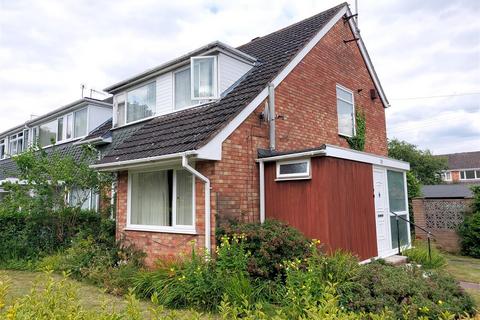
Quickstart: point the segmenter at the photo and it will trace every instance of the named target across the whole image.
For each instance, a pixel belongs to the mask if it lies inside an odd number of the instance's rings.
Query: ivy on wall
[[[362,112],[356,112],[355,118],[356,120],[356,135],[352,137],[346,137],[346,139],[351,149],[357,150],[360,151],[364,151],[365,146],[366,124],[366,118],[364,113]]]

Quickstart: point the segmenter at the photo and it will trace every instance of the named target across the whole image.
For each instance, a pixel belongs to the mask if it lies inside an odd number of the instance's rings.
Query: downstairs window
[[[128,197],[129,201],[128,228],[132,229],[171,232],[185,232],[190,233],[195,232],[194,221],[194,178],[190,173],[182,169],[171,169],[167,170],[142,172],[129,172],[129,193]]]

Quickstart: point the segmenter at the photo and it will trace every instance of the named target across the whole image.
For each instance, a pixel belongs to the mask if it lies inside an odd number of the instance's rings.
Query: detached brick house
[[[153,265],[156,259],[190,251],[192,240],[197,248],[215,249],[215,228],[229,219],[262,223],[267,218],[280,219],[298,228],[308,236],[319,239],[331,250],[341,248],[354,252],[361,260],[392,255],[397,252],[397,236],[399,232],[402,247],[411,243],[408,223],[401,223],[398,231],[393,212],[408,219],[408,211],[405,173],[409,168],[409,163],[387,158],[385,110],[389,105],[347,4],[343,3],[319,14],[235,48],[221,42],[213,42],[180,57],[108,87],[104,90],[113,95],[113,117],[86,136],[78,143],[90,143],[102,150],[100,160],[91,166],[97,170],[115,173],[117,238],[131,242],[147,253],[147,263]],[[365,145],[363,152],[350,149],[347,139],[356,136],[356,114],[366,122]]]

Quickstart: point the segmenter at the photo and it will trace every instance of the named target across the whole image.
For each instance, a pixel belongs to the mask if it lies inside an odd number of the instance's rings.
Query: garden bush
[[[97,241],[113,245],[115,241],[114,234],[115,226],[113,221],[103,218],[95,212],[85,211],[81,211],[77,209],[68,208],[61,211],[46,213],[31,214],[22,212],[8,213],[4,213],[0,215],[0,262],[3,266],[12,260],[19,261],[35,260],[43,256],[54,253],[69,246],[73,238],[80,234],[84,236],[94,235]]]
[[[402,252],[406,256],[408,257],[409,261],[414,262],[421,265],[424,269],[436,269],[441,267],[446,264],[446,260],[444,256],[440,252],[432,243],[431,248],[431,260],[429,256],[428,244],[423,241],[416,241],[413,247]]]
[[[231,300],[236,303],[244,299],[254,300],[255,296],[251,282],[247,272],[248,255],[246,252],[241,238],[237,237],[230,239],[223,237],[217,251],[217,258],[212,260],[208,254],[197,254],[192,246],[192,253],[190,257],[172,261],[159,265],[156,270],[139,274],[135,282],[135,292],[144,297],[149,297],[155,294],[161,304],[171,308],[193,308],[201,310],[216,310],[225,295]]]
[[[474,198],[472,208],[473,213],[469,214],[466,214],[465,218],[463,222],[459,228],[459,233],[461,241],[461,248],[462,254],[476,258],[480,258],[480,186],[472,186],[472,190],[474,194]]]
[[[99,241],[92,236],[85,237],[79,236],[72,240],[72,245],[67,249],[45,257],[37,264],[37,269],[42,270],[52,270],[58,272],[66,272],[76,279],[82,280],[85,279],[94,284],[101,286],[109,292],[117,294],[125,294],[132,285],[132,281],[143,267],[144,253],[122,243],[112,244]]]
[[[283,262],[297,258],[302,259],[308,256],[310,252],[309,247],[310,241],[298,230],[289,226],[285,223],[274,220],[266,220],[264,224],[254,223],[242,223],[234,222],[220,227],[217,233],[217,238],[218,242],[223,236],[245,235],[244,246],[246,251],[251,253],[247,266],[249,274],[253,277],[260,277],[266,279],[274,280],[284,272]]]
[[[460,288],[458,284],[450,275],[432,271],[426,274],[423,269],[412,266],[396,267],[377,262],[361,266],[359,271],[352,281],[338,284],[338,291],[340,295],[340,304],[352,311],[377,313],[387,309],[391,311],[400,319],[408,313],[407,319],[415,319],[421,316],[425,316],[430,319],[436,319],[446,312],[458,315],[466,313],[474,314],[474,304],[471,298]]]

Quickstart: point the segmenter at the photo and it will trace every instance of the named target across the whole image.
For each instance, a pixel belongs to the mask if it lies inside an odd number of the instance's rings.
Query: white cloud
[[[339,3],[332,0],[270,1],[222,1],[208,0],[174,1],[138,0],[101,1],[21,0],[16,1],[0,0],[0,91],[2,95],[0,106],[0,132],[28,120],[31,114],[41,114],[80,98],[80,83],[100,89],[214,40],[220,40],[235,46],[312,15]],[[480,21],[476,15],[480,8],[479,1],[381,1],[365,0],[360,2],[360,28],[377,71],[392,105],[387,111],[388,133],[437,152],[459,151],[480,149],[480,134],[475,124],[480,122],[480,95],[451,99],[395,100],[399,98],[480,91]]]

